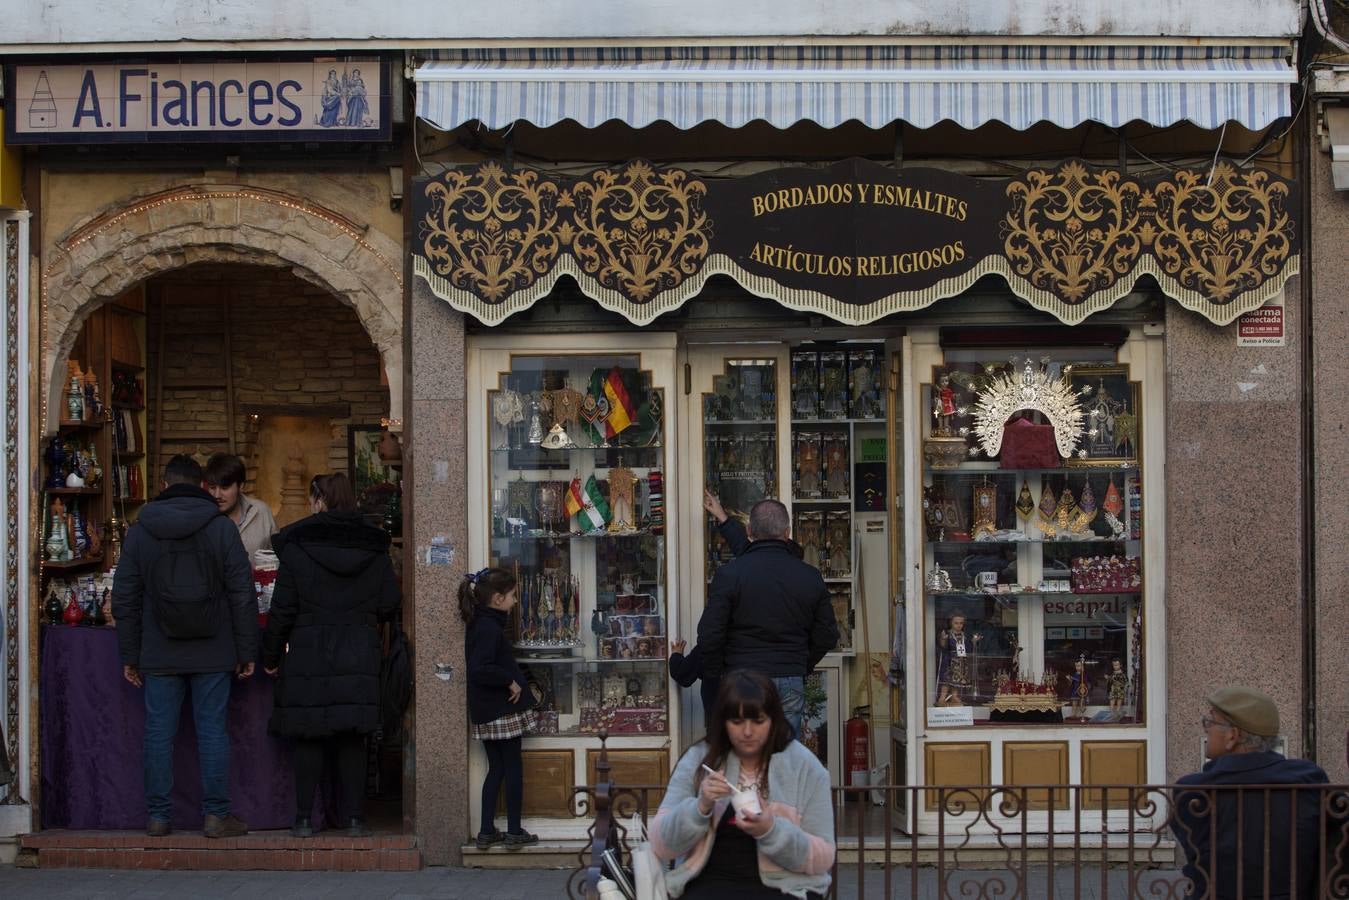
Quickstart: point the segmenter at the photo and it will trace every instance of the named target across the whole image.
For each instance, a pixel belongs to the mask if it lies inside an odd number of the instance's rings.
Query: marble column
[[[414,821],[425,865],[456,865],[461,863],[460,850],[468,836],[468,734],[463,652],[464,626],[457,612],[456,589],[463,575],[467,536],[465,493],[467,479],[465,401],[464,316],[433,295],[422,280],[414,278],[411,291],[410,339],[411,363],[411,410],[405,433],[405,476],[411,477],[411,543],[416,558],[408,573],[414,594],[411,636],[415,663],[414,736],[404,768],[415,776],[415,788],[405,791],[405,817]],[[452,565],[428,565],[425,549],[440,536],[454,549]],[[437,663],[451,664],[453,676],[447,683],[435,676]]]
[[[1167,679],[1168,780],[1198,769],[1201,759],[1201,716],[1208,710],[1203,698],[1216,687],[1239,684],[1261,689],[1277,701],[1290,754],[1303,756],[1302,741],[1302,606],[1301,589],[1302,443],[1300,427],[1301,366],[1298,336],[1303,325],[1297,277],[1284,287],[1286,346],[1273,348],[1237,348],[1236,324],[1221,328],[1173,303],[1168,303],[1166,326],[1167,399],[1166,403]]]
[[[1349,192],[1334,190],[1329,155],[1314,148],[1311,154],[1310,183],[1312,209],[1311,240],[1311,319],[1312,341],[1314,485],[1316,604],[1317,760],[1335,783],[1349,783],[1349,654],[1346,638],[1349,633],[1349,502],[1349,405],[1344,398],[1349,379],[1349,305],[1345,295],[1349,280],[1349,256],[1345,250],[1349,229]]]

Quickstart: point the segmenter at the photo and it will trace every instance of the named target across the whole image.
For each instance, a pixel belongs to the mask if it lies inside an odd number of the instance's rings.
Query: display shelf
[[[704,425],[709,426],[753,426],[763,430],[776,430],[776,419],[754,419],[712,420],[704,420]]]
[[[936,598],[977,597],[979,598],[992,597],[998,598],[1009,597],[1051,597],[1060,598],[1106,596],[1114,596],[1135,597],[1142,594],[1142,589],[1137,590],[1090,592],[1066,591],[993,592],[980,590],[924,591],[928,596]]]
[[[1027,545],[1031,546],[1083,544],[1113,544],[1138,543],[1138,538],[1121,538],[1097,536],[1082,538],[1039,538],[1008,540],[983,539],[975,540],[949,540],[927,541],[927,545],[939,548],[948,548],[974,546],[1014,546]]]
[[[74,488],[64,487],[62,488],[50,488],[44,489],[44,493],[55,496],[88,496],[101,495],[103,492],[102,488],[94,487]]]
[[[139,364],[131,363],[113,359],[110,363],[112,369],[119,371],[134,373],[142,373],[146,371],[145,366]]]
[[[144,451],[126,451],[113,448],[112,452],[114,456],[120,460],[127,461],[144,459],[146,455]]]
[[[828,498],[792,498],[791,503],[794,505],[851,505],[852,497],[846,497]]]
[[[1140,467],[1136,460],[1119,463],[1099,461],[1083,460],[1079,463],[1057,467],[1012,469],[1001,468],[996,461],[971,461],[952,467],[941,467],[925,466],[923,472],[934,476],[955,475],[1017,475],[1040,474],[1077,475],[1137,471]]]
[[[552,449],[533,444],[524,446],[502,447],[491,447],[493,453],[531,452],[536,451],[543,453],[556,454],[604,452],[608,453],[629,452],[638,452],[648,450],[660,450],[664,449],[662,444],[640,445],[622,445],[612,444],[608,446],[577,446]],[[391,463],[386,465],[395,465]]]
[[[883,416],[878,418],[794,418],[790,420],[792,425],[822,426],[837,425],[884,425],[886,420]]]
[[[98,557],[89,557],[76,560],[62,561],[56,561],[46,560],[42,564],[47,570],[56,570],[65,571],[101,565],[104,560],[104,556],[100,554]]]
[[[58,421],[58,426],[63,429],[82,430],[97,430],[102,428],[106,423],[102,420],[72,420],[62,419]]]

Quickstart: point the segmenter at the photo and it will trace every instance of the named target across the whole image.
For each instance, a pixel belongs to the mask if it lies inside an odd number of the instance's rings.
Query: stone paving
[[[565,897],[569,871],[541,869],[487,869],[429,868],[413,873],[337,872],[159,872],[63,869],[23,869],[0,866],[0,897],[53,900],[157,900],[284,897],[288,900],[433,900],[456,897],[468,900],[548,900]],[[1060,869],[1053,879],[1053,897],[1104,900],[1111,898],[1169,896],[1163,885],[1155,893],[1147,886],[1154,880],[1176,878],[1172,872],[1143,872],[1131,891],[1127,870],[1110,870],[1103,891],[1099,869],[1084,869],[1076,887],[1071,871]],[[1002,899],[1051,897],[1047,869],[1031,869],[1020,892],[1013,872],[957,872],[946,883],[946,897],[996,896]],[[860,891],[855,865],[840,870],[838,898],[883,898],[883,872],[869,866]],[[892,873],[892,898],[936,898],[942,896],[934,869],[919,868],[918,891],[912,895],[910,871],[897,868]],[[971,884],[998,878],[1005,889],[983,894]]]

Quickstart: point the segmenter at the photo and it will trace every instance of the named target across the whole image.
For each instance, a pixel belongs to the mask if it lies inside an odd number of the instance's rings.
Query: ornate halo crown
[[[1048,366],[1048,359],[1042,359],[1038,366],[1027,357],[1019,366],[1014,358],[1012,368],[997,375],[978,394],[974,417],[974,431],[982,449],[991,458],[996,458],[1000,452],[1005,424],[1011,415],[1022,410],[1040,411],[1054,428],[1055,440],[1060,455],[1065,458],[1073,456],[1083,432],[1083,414],[1079,401],[1090,389],[1075,390],[1067,376],[1072,366],[1065,366],[1060,377],[1053,377]]]

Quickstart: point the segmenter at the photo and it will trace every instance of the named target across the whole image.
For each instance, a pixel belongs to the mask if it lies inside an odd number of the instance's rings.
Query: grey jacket
[[[147,674],[195,674],[231,671],[236,665],[256,660],[259,634],[251,568],[234,522],[222,514],[209,494],[197,486],[179,484],[168,487],[154,500],[146,504],[127,535],[114,578],[112,601],[122,664],[135,665]],[[145,602],[145,581],[161,551],[161,540],[187,537],[201,531],[214,558],[219,562],[228,608],[215,634],[207,638],[184,640],[167,638],[157,626],[153,605]]]

